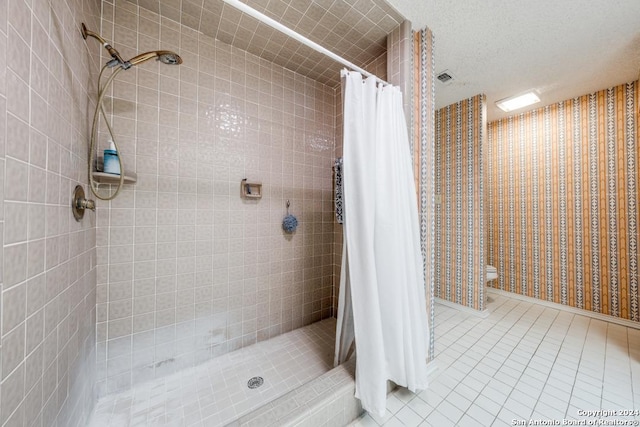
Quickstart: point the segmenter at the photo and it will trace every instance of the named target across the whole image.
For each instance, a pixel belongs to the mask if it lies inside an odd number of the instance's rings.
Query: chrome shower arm
[[[81,26],[81,31],[82,35],[85,40],[90,36],[98,40],[108,52],[115,62],[110,60],[107,64],[111,68],[117,65],[121,65],[125,70],[131,67],[130,63],[124,61],[117,50],[110,45],[107,41],[98,34],[94,32],[87,29],[85,24],[83,22]]]

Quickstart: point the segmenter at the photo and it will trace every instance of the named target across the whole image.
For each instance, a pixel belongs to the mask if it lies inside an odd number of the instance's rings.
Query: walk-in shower
[[[353,364],[333,369],[337,302],[334,284],[339,276],[341,227],[334,220],[332,163],[341,153],[340,63],[333,56],[301,44],[300,37],[282,36],[269,26],[225,3],[216,14],[221,23],[218,29],[204,24],[211,15],[205,5],[199,23],[176,20],[125,1],[107,5],[97,39],[106,48],[106,64],[100,86],[105,112],[125,152],[124,161],[137,178],[135,185],[126,185],[112,203],[99,203],[96,215],[97,282],[96,303],[96,409],[90,426],[121,425],[241,425],[250,417],[258,417],[257,425],[286,425],[282,417],[300,415],[323,400],[345,395],[345,404],[331,418],[341,417],[336,426],[349,422],[362,409],[355,404],[347,411],[346,398],[353,400],[353,390],[340,380],[352,381]],[[390,16],[374,29],[376,44],[361,42],[370,60],[357,59],[358,65],[377,60],[378,65],[368,71],[387,81],[386,36],[400,24],[400,18],[379,0],[373,16]],[[182,67],[143,66],[128,74],[120,71],[154,58],[164,63],[180,62],[158,48],[181,53]],[[295,233],[287,233],[282,226],[288,199],[299,222]],[[244,183],[261,183],[261,197],[243,197]],[[114,71],[120,73],[104,95],[105,82]],[[282,50],[288,61],[272,59],[269,52]],[[354,57],[330,43],[326,46],[341,56]],[[113,187],[99,186],[100,194],[115,190],[116,175],[112,176]],[[110,135],[100,122],[100,144]],[[268,38],[261,52],[256,51],[260,38]],[[240,45],[241,40],[253,40],[249,46]],[[238,45],[226,36],[236,34]],[[363,18],[369,12],[353,11]],[[237,21],[238,29],[225,24]],[[246,31],[255,28],[255,38]],[[309,69],[294,66],[294,60]]]

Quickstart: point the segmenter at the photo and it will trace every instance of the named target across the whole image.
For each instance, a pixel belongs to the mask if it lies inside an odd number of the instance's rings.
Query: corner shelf
[[[102,184],[118,184],[120,179],[120,175],[94,171],[92,174],[93,178],[97,183]],[[137,181],[137,173],[127,172],[124,178],[124,184],[135,184]]]

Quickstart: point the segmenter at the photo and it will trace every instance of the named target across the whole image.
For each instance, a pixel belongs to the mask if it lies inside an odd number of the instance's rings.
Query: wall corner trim
[[[429,380],[435,380],[437,371],[439,370],[438,366],[435,360],[432,360],[427,363],[427,373]]]

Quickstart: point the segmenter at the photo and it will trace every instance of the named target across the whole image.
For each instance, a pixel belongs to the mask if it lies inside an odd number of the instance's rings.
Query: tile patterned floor
[[[327,319],[214,359],[202,365],[137,386],[131,390],[99,399],[90,422],[89,427],[195,426],[204,427],[224,425],[326,372],[332,367],[335,335],[335,319]],[[247,381],[254,376],[264,377],[264,385],[252,390],[247,387]]]
[[[401,387],[388,396],[387,415],[383,418],[366,414],[350,425],[355,427],[384,426],[498,426],[529,425],[530,420],[557,420],[560,426],[564,420],[583,420],[588,425],[640,425],[640,416],[581,416],[578,411],[611,410],[640,410],[640,330],[626,327],[490,293],[489,316],[483,319],[442,305],[436,305],[436,362],[438,370],[434,375],[429,389],[416,395]],[[607,424],[616,420],[627,424]]]

